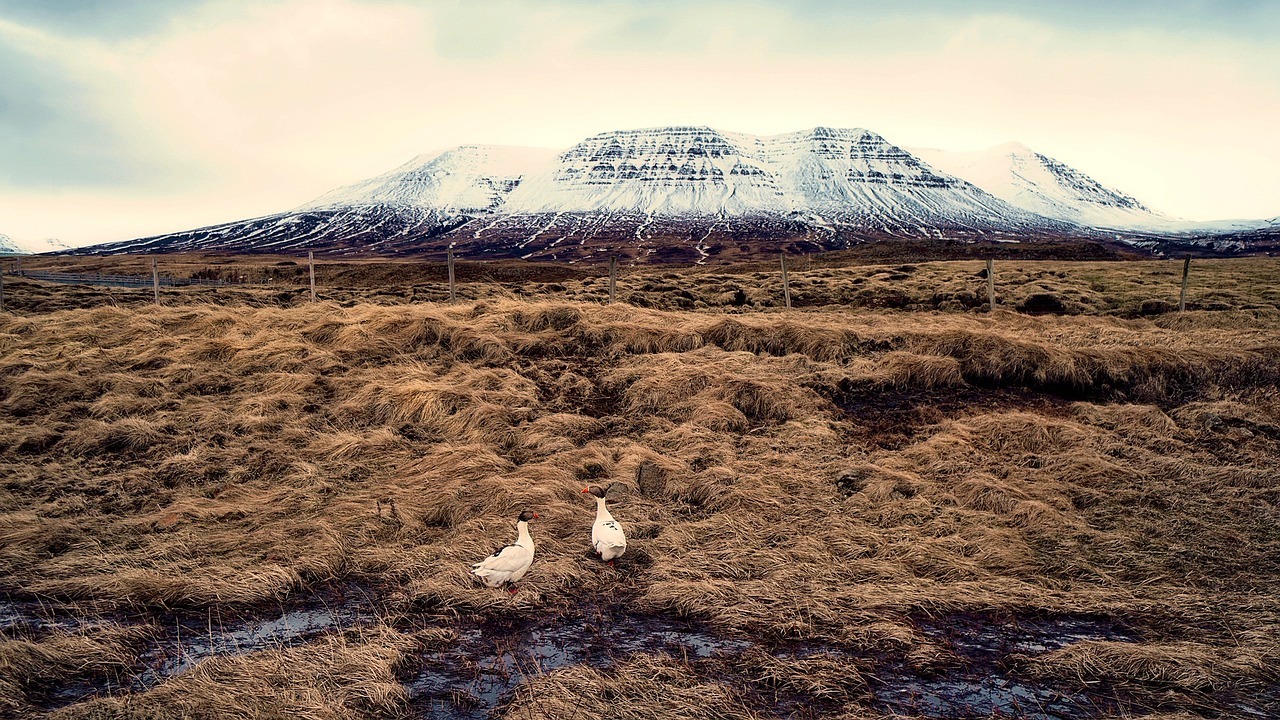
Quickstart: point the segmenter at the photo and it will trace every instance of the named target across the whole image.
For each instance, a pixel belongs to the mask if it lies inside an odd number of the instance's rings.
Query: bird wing
[[[625,534],[620,524],[612,519],[606,521],[598,522],[593,525],[592,537],[593,545],[597,549],[601,547],[626,547],[626,541]]]
[[[519,544],[507,545],[484,560],[476,564],[472,567],[477,570],[486,570],[496,572],[514,573],[527,565],[531,558],[531,552],[529,548]]]

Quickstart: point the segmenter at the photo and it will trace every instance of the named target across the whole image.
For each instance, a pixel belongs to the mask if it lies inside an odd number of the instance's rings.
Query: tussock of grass
[[[1272,628],[1253,631],[1256,644],[1234,647],[1216,647],[1196,642],[1177,642],[1141,644],[1099,641],[1080,642],[1030,661],[1031,668],[1039,674],[1067,678],[1081,682],[1141,683],[1156,688],[1173,688],[1184,691],[1203,692],[1240,687],[1254,687],[1280,679],[1276,663],[1280,656],[1280,637]]]
[[[761,717],[724,685],[700,679],[688,666],[666,658],[638,657],[611,670],[601,671],[583,666],[570,668],[541,676],[520,690],[515,700],[502,716],[509,718],[544,718],[548,720],[578,717],[615,717],[621,720],[639,720],[659,716],[673,720],[698,720],[711,717],[752,719]]]
[[[130,418],[106,423],[92,420],[84,421],[75,429],[63,436],[61,445],[70,454],[82,456],[93,456],[105,454],[114,454],[127,457],[146,454],[149,449],[163,441],[165,436],[148,421]]]
[[[774,702],[789,698],[805,698],[805,702],[836,703],[847,705],[858,699],[867,700],[870,695],[867,681],[859,671],[857,664],[846,658],[828,654],[820,654],[794,659],[781,658],[755,650],[735,659],[732,670],[742,676],[747,684],[755,693]]]
[[[743,353],[726,353],[713,347],[684,353],[666,353],[642,358],[604,378],[607,388],[621,396],[628,412],[641,416],[656,415],[678,422],[686,421],[697,415],[724,430],[742,430],[762,424],[775,424],[815,414],[822,402],[810,389],[795,386],[793,377],[805,371],[804,363],[761,361],[757,356]]]
[[[922,355],[901,351],[892,351],[879,360],[874,370],[869,374],[873,377],[880,377],[885,385],[896,388],[933,389],[943,387],[957,387],[965,384],[961,363],[956,358],[932,355]]]
[[[103,677],[118,683],[130,676],[140,648],[149,633],[146,627],[122,628],[108,625],[88,626],[76,632],[58,630],[37,639],[18,637],[0,637],[0,714],[15,717],[36,713],[31,697],[57,682],[72,678],[83,679]]]

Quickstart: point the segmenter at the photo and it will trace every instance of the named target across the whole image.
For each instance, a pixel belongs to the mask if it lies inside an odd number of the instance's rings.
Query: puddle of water
[[[99,617],[78,617],[57,606],[32,601],[0,599],[0,635],[36,639],[52,631],[77,631],[93,625],[110,624],[122,627],[145,626],[154,629],[152,641],[140,656],[133,677],[119,678],[105,676],[65,678],[33,697],[41,708],[50,710],[92,698],[128,692],[143,691],[213,656],[238,656],[262,649],[297,646],[324,634],[372,624],[379,618],[374,598],[353,584],[326,588],[304,600],[270,610],[193,612],[163,615],[118,613]]]
[[[1272,710],[1270,711],[1255,707],[1247,702],[1243,702],[1233,705],[1235,709],[1247,716],[1258,718],[1276,717],[1272,713],[1280,710],[1280,688],[1274,688],[1272,694],[1276,695],[1277,702],[1271,705]]]
[[[522,626],[492,623],[471,625],[460,632],[458,641],[446,651],[426,654],[416,674],[405,682],[413,703],[426,718],[484,719],[510,697],[517,686],[537,675],[568,666],[582,664],[604,669],[632,655],[664,653],[692,661],[740,653],[751,647],[750,641],[716,635],[690,623],[663,617],[639,617],[592,610],[583,616],[542,621]]]
[[[56,688],[49,692],[41,705],[46,709],[51,709],[68,706],[84,700],[96,697],[103,697],[121,694],[129,690],[128,684],[120,684],[111,679],[104,678],[99,681],[84,679],[71,681]]]
[[[322,635],[373,624],[379,619],[373,599],[354,587],[327,591],[301,607],[281,607],[269,617],[232,615],[211,610],[203,617],[184,616],[171,618],[159,628],[166,633],[158,643],[139,658],[143,669],[134,679],[132,690],[144,690],[169,677],[185,672],[201,661],[214,656],[237,656],[264,649],[293,647]]]
[[[1117,624],[1102,618],[1077,617],[1048,619],[1002,620],[988,616],[958,615],[919,623],[922,633],[952,650],[962,666],[939,677],[926,677],[899,662],[882,664],[875,675],[875,705],[893,715],[940,718],[985,718],[1003,716],[1033,720],[1059,720],[1096,717],[1125,708],[1122,699],[1099,692],[1074,692],[1047,682],[1013,676],[1004,665],[1011,654],[1033,655],[1056,650],[1084,640],[1136,641],[1134,634]]]
[[[1138,639],[1131,631],[1106,618],[1074,617],[1042,619],[1001,619],[984,616],[958,615],[936,620],[928,620],[920,623],[920,629],[929,638],[940,641],[949,646],[962,658],[973,660],[989,660],[1002,658],[1014,653],[1036,654],[1057,650],[1078,642],[1089,640],[1108,640],[1132,642]]]
[[[15,600],[8,598],[0,598],[0,632],[9,637],[38,635],[57,630],[74,630],[99,622],[91,618],[74,616],[60,611],[53,605],[32,601]]]
[[[944,678],[924,679],[898,668],[876,674],[878,686],[874,689],[876,706],[894,716],[938,718],[973,718],[1008,717],[1032,720],[1060,720],[1097,717],[1118,706],[1116,701],[1069,693],[1036,683],[1012,678],[1002,673],[987,674],[975,673],[952,674]]]

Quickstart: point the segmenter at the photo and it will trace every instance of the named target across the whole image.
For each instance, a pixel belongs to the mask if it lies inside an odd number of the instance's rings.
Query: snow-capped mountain
[[[627,242],[635,255],[665,254],[663,260],[694,256],[699,261],[725,252],[730,244],[746,255],[752,242],[796,242],[811,250],[845,247],[855,242],[890,237],[935,237],[944,232],[963,237],[1069,230],[1065,224],[1021,211],[962,180],[939,173],[870,130],[816,128],[767,138],[703,127],[674,127],[604,133],[587,139],[560,154],[551,165],[527,173],[494,217],[465,225],[460,231],[475,229],[466,240],[488,254],[583,257]]]
[[[414,253],[454,247],[473,256],[583,258],[606,252],[658,259],[706,259],[713,255],[752,255],[759,247],[790,243],[807,250],[832,249],[871,239],[950,236],[966,239],[1075,232],[1074,226],[1022,210],[959,178],[943,174],[869,130],[824,128],[764,137],[700,127],[673,127],[600,133],[562,152],[473,144],[419,157],[384,175],[340,188],[290,212],[181,233],[98,247],[92,251],[217,250],[291,251],[308,248],[340,252]]]
[[[943,225],[1002,228],[1014,221],[1037,222],[963,181],[939,173],[868,130],[822,128],[770,137],[720,132],[706,127],[679,127],[604,133],[588,139],[561,154],[555,164],[528,175],[509,195],[503,210],[510,215],[562,213],[614,213],[677,218],[720,218],[813,215],[828,223],[871,221],[910,228]]]
[[[50,252],[58,252],[72,249],[69,245],[59,240],[52,238],[36,241],[16,241],[6,235],[0,234],[0,254],[34,254]]]
[[[46,239],[21,243],[26,249],[33,253],[61,252],[72,248],[72,246],[56,238],[44,238]]]
[[[1236,233],[1275,230],[1280,230],[1280,217],[1266,219],[1235,219],[1204,221],[1175,221],[1168,224],[1169,229],[1181,232],[1225,233]]]
[[[1087,227],[1131,229],[1167,229],[1177,221],[1150,208],[1127,194],[1104,186],[1083,173],[1018,143],[1009,143],[981,151],[959,152],[912,148],[912,153],[939,170],[964,179],[1015,206],[1030,212]]]
[[[436,153],[423,155],[388,173],[334,190],[299,208],[299,212],[383,205],[419,207],[437,210],[443,215],[491,212],[499,208],[527,172],[553,162],[557,152],[549,149],[483,145],[466,145]]]
[[[389,173],[334,190],[292,211],[168,235],[88,248],[79,252],[169,251],[296,252],[310,249],[343,254],[435,254],[450,248],[470,257],[509,257],[582,260],[617,254],[636,260],[695,261],[749,257],[779,250],[820,251],[893,238],[1016,241],[1070,238],[1118,239],[1117,228],[1148,228],[1172,221],[1125,194],[1104,187],[1082,173],[1021,146],[1005,146],[983,153],[907,152],[869,130],[819,128],[769,137],[725,132],[706,127],[670,127],[600,133],[563,151],[470,144],[418,157]]]

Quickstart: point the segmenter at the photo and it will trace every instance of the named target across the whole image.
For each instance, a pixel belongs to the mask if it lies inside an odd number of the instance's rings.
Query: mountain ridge
[[[1108,229],[1169,229],[1179,221],[1154,210],[1132,196],[1105,186],[1082,172],[1020,143],[1010,142],[980,151],[954,152],[924,148],[911,148],[910,152],[946,173],[965,179],[1015,206],[1031,212],[1084,226]]]
[[[1126,194],[1101,185],[1083,173],[1020,145],[1001,146],[1007,169],[988,159],[988,177],[1008,176],[1009,184],[979,177],[989,188],[931,164],[928,151],[907,151],[868,129],[823,127],[767,136],[717,130],[706,126],[675,126],[599,132],[564,150],[471,144],[420,156],[384,174],[338,188],[291,210],[269,216],[85,249],[89,252],[166,251],[292,252],[307,249],[343,254],[433,255],[449,249],[479,257],[588,261],[616,254],[630,259],[703,263],[789,249],[808,252],[845,248],[863,242],[898,239],[1016,242],[1063,239],[1122,240],[1131,228],[1140,247],[1167,219]],[[955,165],[954,158],[933,152],[938,165]]]
[[[26,241],[20,242],[7,235],[0,234],[0,254],[9,255],[23,255],[56,252],[61,252],[72,250],[71,246],[51,237],[41,241]]]

